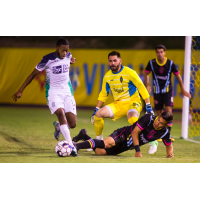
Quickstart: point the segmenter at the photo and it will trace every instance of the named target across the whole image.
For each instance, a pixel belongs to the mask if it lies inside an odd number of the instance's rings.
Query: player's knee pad
[[[132,125],[139,119],[136,117],[132,117],[128,119],[129,124]]]
[[[95,132],[97,136],[101,135],[104,127],[104,122],[103,118],[99,118],[95,116],[94,117],[94,124]]]

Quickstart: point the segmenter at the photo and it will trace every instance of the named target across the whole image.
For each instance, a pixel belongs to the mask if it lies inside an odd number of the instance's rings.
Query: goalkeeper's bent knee
[[[129,124],[132,125],[139,119],[136,117],[132,117],[128,119]]]
[[[103,118],[99,118],[95,116],[94,117],[94,125],[96,137],[97,136],[103,135],[102,134],[104,126],[104,122]]]

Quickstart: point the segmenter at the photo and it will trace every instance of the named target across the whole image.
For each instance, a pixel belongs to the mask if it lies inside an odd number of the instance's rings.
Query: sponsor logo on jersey
[[[144,143],[148,143],[148,141],[144,138],[143,134],[140,134],[140,137],[143,142]]]
[[[157,76],[158,79],[167,80],[167,76]]]
[[[63,73],[65,73],[69,71],[69,68],[68,63],[67,65],[63,65]]]
[[[62,73],[62,66],[61,65],[59,66],[55,66],[51,69],[53,69],[53,74],[58,74]]]
[[[118,93],[120,93],[124,92],[124,91],[123,87],[122,89],[119,89],[113,88],[114,91]]]
[[[120,78],[120,81],[122,84],[123,80],[122,75]]]

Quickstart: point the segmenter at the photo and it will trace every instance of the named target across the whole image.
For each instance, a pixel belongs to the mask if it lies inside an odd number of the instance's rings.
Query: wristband
[[[136,152],[140,152],[140,146],[139,145],[135,145],[134,147],[136,151]]]

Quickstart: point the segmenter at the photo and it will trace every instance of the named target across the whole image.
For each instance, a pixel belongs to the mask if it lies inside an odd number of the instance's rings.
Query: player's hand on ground
[[[136,152],[135,155],[135,157],[142,157],[142,156],[141,152]]]
[[[154,115],[153,108],[152,110],[151,104],[147,104],[146,107],[146,113]]]
[[[185,91],[182,91],[183,98],[185,96],[189,98],[191,98],[191,94],[184,90]]]
[[[12,97],[14,102],[15,100],[15,102],[22,96],[22,92],[18,92],[20,91],[16,92]]]
[[[173,153],[171,153],[167,155],[167,158],[174,158],[174,157]]]
[[[70,61],[70,64],[74,64],[76,62],[76,58],[74,58],[72,57]]]

